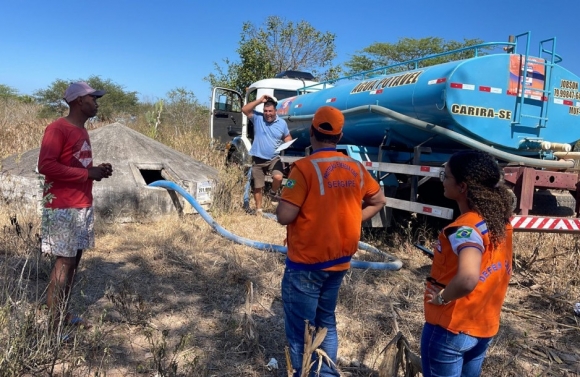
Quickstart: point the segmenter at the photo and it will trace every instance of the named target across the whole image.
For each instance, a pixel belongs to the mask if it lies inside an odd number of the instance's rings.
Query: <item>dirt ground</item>
[[[85,253],[73,298],[73,309],[93,324],[92,329],[77,329],[75,343],[60,352],[54,375],[83,376],[286,376],[284,322],[279,288],[284,266],[284,256],[280,253],[261,250],[237,244],[219,235],[196,214],[149,224],[113,224],[97,223],[97,247]],[[574,315],[573,304],[580,301],[578,238],[564,235],[517,234],[515,242],[516,254],[514,274],[504,306],[501,329],[489,351],[482,376],[580,376],[580,317]],[[422,305],[423,282],[430,268],[430,260],[407,242],[427,237],[425,228],[402,228],[398,232],[382,235],[375,232],[364,240],[400,258],[404,264],[400,271],[351,269],[341,289],[337,313],[340,344],[339,366],[343,376],[377,376],[386,344],[400,331],[414,352],[418,354],[420,334],[423,322]],[[242,213],[215,217],[219,224],[236,235],[261,242],[283,245],[286,229],[271,220]],[[42,258],[39,264],[38,286],[45,286],[51,261]],[[378,261],[376,256],[360,251],[357,258]],[[278,370],[266,367],[273,358],[278,363]]]

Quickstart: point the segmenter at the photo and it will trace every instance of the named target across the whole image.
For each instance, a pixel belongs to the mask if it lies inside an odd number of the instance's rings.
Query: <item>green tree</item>
[[[18,101],[22,103],[29,104],[35,103],[35,99],[33,96],[27,95],[19,95],[18,97]]]
[[[173,125],[176,136],[181,135],[182,131],[197,131],[207,126],[209,116],[209,112],[206,106],[201,105],[195,96],[193,92],[189,91],[184,88],[175,88],[167,93],[167,100],[165,108],[165,117],[167,122]]]
[[[43,107],[39,115],[43,118],[52,118],[62,116],[67,112],[68,107],[63,99],[64,92],[68,86],[72,81],[68,81],[57,79],[46,89],[40,89],[33,93],[36,99]]]
[[[447,41],[441,38],[435,37],[428,37],[419,39],[409,38],[401,38],[398,42],[394,43],[376,42],[358,52],[348,61],[344,64],[347,68],[347,74],[351,75],[360,72],[372,70],[420,58],[431,55],[438,54],[476,45],[484,42],[479,39],[465,39],[461,42],[451,40]],[[475,56],[473,50],[468,50],[462,52],[446,55],[439,57],[418,62],[418,67],[422,67],[439,64],[453,60],[463,59]],[[392,69],[391,72],[403,71],[414,67],[400,66]],[[480,53],[489,49],[486,48],[480,48]]]
[[[65,115],[68,110],[68,106],[63,99],[64,92],[70,83],[78,81],[85,81],[93,88],[106,91],[106,95],[99,99],[99,118],[105,121],[111,121],[117,116],[122,116],[135,113],[138,103],[137,92],[129,92],[124,90],[123,87],[115,83],[108,79],[104,80],[97,76],[91,76],[87,79],[67,80],[57,79],[46,89],[36,91],[34,94],[37,101],[43,105],[40,117],[51,118]]]
[[[0,99],[5,100],[14,100],[20,102],[20,103],[31,104],[35,102],[34,97],[27,95],[20,95],[18,90],[12,87],[0,83]]]
[[[258,80],[271,77],[280,72],[287,70],[298,70],[309,71],[321,80],[337,78],[341,69],[331,63],[336,56],[335,49],[335,34],[328,32],[323,33],[317,30],[304,20],[297,23],[286,21],[276,16],[269,16],[260,28],[249,22],[244,22],[237,52],[239,56],[239,62],[224,58],[225,68],[214,62],[216,73],[210,73],[205,79],[212,87],[223,86],[235,89],[243,93],[250,84]]]
[[[18,91],[15,89],[9,86],[2,84],[0,84],[0,99],[17,98],[18,96]]]

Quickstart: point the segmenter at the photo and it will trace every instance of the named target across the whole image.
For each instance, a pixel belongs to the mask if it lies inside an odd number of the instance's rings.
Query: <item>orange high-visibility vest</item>
[[[491,245],[485,222],[481,216],[474,212],[468,212],[460,216],[440,233],[438,240],[439,244],[434,252],[434,257],[431,272],[431,278],[446,286],[457,273],[459,257],[453,251],[449,240],[446,235],[455,228],[467,226],[479,233],[483,240],[484,246],[481,264],[479,282],[471,293],[446,305],[439,306],[428,303],[425,296],[424,309],[426,322],[434,325],[438,325],[454,333],[464,333],[477,337],[487,338],[497,334],[499,327],[501,309],[512,273],[512,228],[510,223],[506,227],[506,238],[494,249]]]
[[[300,210],[295,220],[287,226],[288,257],[287,266],[297,269],[340,271],[349,268],[352,255],[357,251],[360,238],[362,215],[362,200],[375,194],[380,190],[380,186],[359,162],[335,150],[323,149],[295,162],[282,193],[281,199],[299,207]]]

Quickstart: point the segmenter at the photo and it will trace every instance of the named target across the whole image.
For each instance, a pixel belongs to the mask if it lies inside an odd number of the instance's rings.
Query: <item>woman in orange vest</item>
[[[434,252],[433,264],[424,295],[425,324],[422,332],[421,347],[423,376],[459,376],[464,377],[479,376],[488,346],[499,329],[500,313],[512,272],[512,228],[509,220],[512,213],[512,196],[501,182],[501,170],[492,156],[482,151],[461,151],[451,157],[441,175],[445,197],[457,201],[461,215],[440,233]]]

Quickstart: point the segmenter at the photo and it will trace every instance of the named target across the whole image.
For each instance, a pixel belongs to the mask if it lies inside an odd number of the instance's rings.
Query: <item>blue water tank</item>
[[[444,127],[496,148],[525,156],[537,156],[538,152],[519,147],[526,140],[542,140],[561,143],[574,143],[580,139],[580,106],[579,77],[558,65],[547,64],[543,59],[528,57],[526,65],[524,56],[517,54],[493,54],[393,74],[377,76],[360,81],[347,82],[313,93],[288,98],[278,104],[278,115],[286,119],[293,136],[299,138],[293,147],[299,149],[308,146],[310,119],[295,120],[297,116],[311,115],[321,106],[328,105],[344,110],[367,105],[378,105],[420,120]],[[346,117],[342,144],[378,147],[387,134],[388,145],[394,148],[412,148],[420,144],[443,150],[460,149],[464,147],[440,135],[434,138],[431,133],[394,120],[379,114],[369,112]]]

